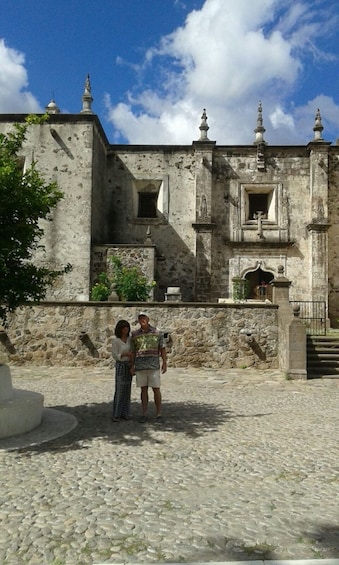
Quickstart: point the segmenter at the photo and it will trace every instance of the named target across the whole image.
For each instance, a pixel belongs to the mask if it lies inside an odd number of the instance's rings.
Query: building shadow
[[[235,418],[244,417],[240,414],[235,414],[228,410],[205,403],[177,402],[163,402],[164,421],[160,424],[156,422],[153,403],[150,398],[149,417],[146,423],[140,423],[141,410],[140,403],[135,401],[131,403],[131,419],[112,422],[111,416],[112,412],[112,402],[84,404],[71,407],[66,405],[52,406],[56,410],[61,410],[74,416],[79,423],[70,433],[54,440],[37,445],[16,449],[21,453],[66,451],[84,449],[88,448],[88,443],[95,439],[99,439],[112,444],[140,445],[147,442],[163,444],[165,440],[155,434],[155,430],[181,434],[187,437],[195,438],[208,434],[212,435],[225,421]],[[263,414],[257,414],[252,417],[266,416]]]
[[[301,539],[302,542],[312,547],[314,554],[323,558],[339,558],[339,518],[337,524],[326,524],[312,525],[306,532],[302,532]]]

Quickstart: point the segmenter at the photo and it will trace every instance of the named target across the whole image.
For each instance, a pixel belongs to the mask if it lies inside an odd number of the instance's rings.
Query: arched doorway
[[[267,299],[272,300],[272,288],[269,283],[273,280],[274,276],[271,272],[265,271],[258,267],[256,270],[248,272],[245,276],[249,286],[248,299],[263,300]]]

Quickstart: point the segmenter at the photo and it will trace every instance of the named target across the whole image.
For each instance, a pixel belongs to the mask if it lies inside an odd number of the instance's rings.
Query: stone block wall
[[[138,312],[146,308],[152,323],[164,332],[169,332],[173,342],[168,352],[169,365],[173,367],[246,368],[265,369],[278,367],[278,337],[277,306],[262,304],[245,304],[153,303],[139,303],[48,303],[22,307],[9,317],[9,327],[2,330],[8,339],[0,339],[0,356],[2,363],[19,364],[77,366],[112,366],[111,347],[115,325],[119,319],[125,319],[130,322],[132,330],[138,327],[136,321]],[[241,330],[245,329],[251,332],[251,341]]]

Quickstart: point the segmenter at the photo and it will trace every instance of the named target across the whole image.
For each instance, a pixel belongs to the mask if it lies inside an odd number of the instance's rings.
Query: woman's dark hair
[[[124,320],[120,320],[116,325],[115,330],[115,336],[119,338],[121,338],[122,334],[122,329],[126,327],[129,329],[129,333],[130,331],[130,325],[128,321]]]

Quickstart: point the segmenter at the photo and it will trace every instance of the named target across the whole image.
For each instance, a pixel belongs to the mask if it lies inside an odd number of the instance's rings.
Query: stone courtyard
[[[113,424],[110,419],[114,372],[110,368],[24,367],[12,366],[13,387],[44,393],[46,406],[68,412],[77,418],[78,426],[67,435],[39,445],[19,446],[8,439],[0,441],[0,564],[5,565],[64,565],[169,562],[246,561],[267,559],[339,558],[338,488],[339,480],[338,449],[338,412],[339,381],[335,379],[288,381],[280,371],[189,369],[170,369],[162,378],[165,423],[160,426],[154,423],[152,410],[147,424],[139,424],[139,391],[132,385],[132,420]]]

